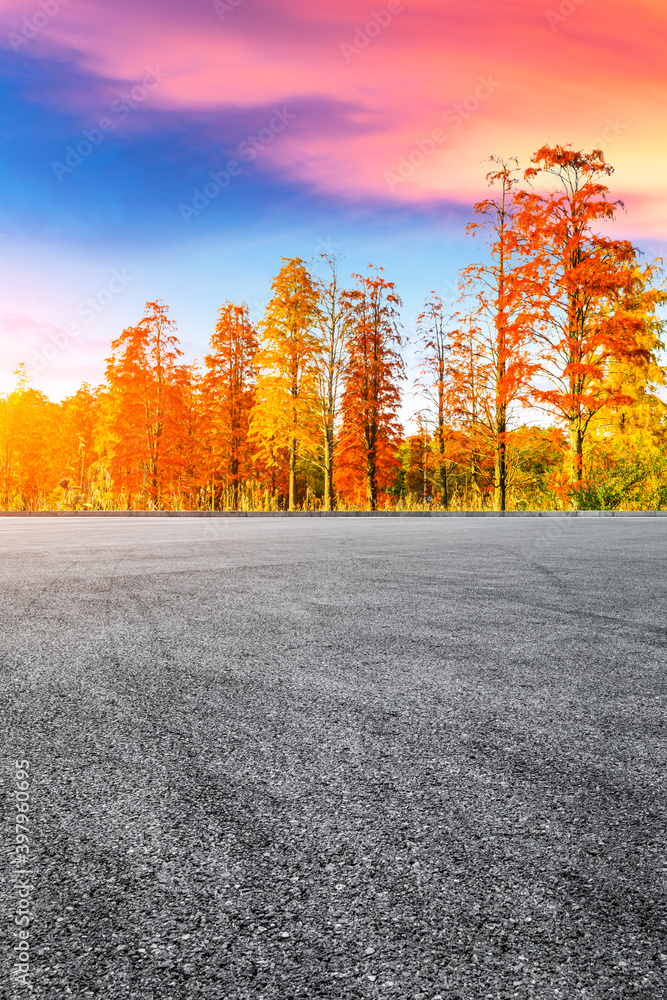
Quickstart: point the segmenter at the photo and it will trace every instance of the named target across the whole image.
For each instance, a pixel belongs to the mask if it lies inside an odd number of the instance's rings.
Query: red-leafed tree
[[[543,320],[538,329],[540,372],[543,381],[534,389],[535,400],[568,425],[570,446],[570,472],[572,484],[581,480],[584,437],[593,418],[603,408],[629,401],[609,373],[617,362],[648,368],[654,361],[658,342],[652,334],[652,318],[663,294],[654,287],[656,266],[640,266],[638,250],[628,241],[612,239],[598,232],[598,227],[614,218],[621,201],[611,201],[605,179],[614,171],[598,148],[589,153],[562,146],[543,146],[533,156],[525,177],[531,182],[539,176],[552,177],[557,181],[556,190],[548,193],[525,191],[520,194],[522,209],[517,221],[540,273],[540,295]]]
[[[468,224],[467,231],[484,239],[490,252],[487,263],[470,265],[461,272],[460,286],[469,303],[470,315],[476,327],[476,340],[486,363],[478,370],[484,381],[477,416],[487,429],[493,451],[494,471],[494,508],[505,511],[508,481],[509,416],[512,405],[518,401],[526,402],[530,394],[530,380],[537,367],[530,357],[529,349],[533,338],[533,330],[539,311],[537,291],[537,269],[533,257],[525,252],[525,241],[515,222],[520,209],[516,192],[518,164],[515,159],[508,162],[491,156],[494,169],[487,174],[487,182],[498,187],[498,196],[481,201],[473,207],[481,221]],[[464,370],[468,369],[468,337],[464,351]]]
[[[231,488],[233,508],[238,509],[240,483],[252,476],[252,455],[248,437],[250,415],[254,401],[258,341],[255,328],[250,320],[247,305],[226,302],[219,310],[215,331],[211,339],[211,352],[204,357],[207,370],[203,385],[203,392],[207,431],[207,449],[212,478],[212,502],[215,506],[216,485]]]
[[[105,451],[106,463],[117,486],[125,492],[128,504],[131,491],[145,493],[154,508],[160,509],[182,466],[183,406],[183,390],[187,377],[185,368],[177,359],[182,355],[174,332],[175,324],[168,318],[168,307],[160,301],[147,303],[144,316],[136,326],[126,328],[112,344],[112,356],[107,360],[106,375],[108,390],[106,402],[107,416],[101,443]]]
[[[368,276],[354,275],[358,286],[345,294],[351,321],[347,337],[347,356],[342,403],[342,422],[338,487],[342,494],[359,501],[364,490],[370,510],[377,509],[379,494],[388,488],[399,467],[397,451],[402,435],[398,415],[401,399],[399,382],[404,376],[404,364],[400,354],[401,338],[398,326],[398,311],[402,303],[393,284],[376,273]]]

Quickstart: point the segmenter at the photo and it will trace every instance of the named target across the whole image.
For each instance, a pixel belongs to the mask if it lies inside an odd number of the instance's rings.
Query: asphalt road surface
[[[660,519],[49,519],[0,519],[4,853],[9,856],[0,987],[2,997],[152,1000],[341,1000],[378,997],[431,999],[667,998],[667,908],[665,900],[665,614],[667,521]],[[22,785],[15,761],[28,761],[28,811],[22,813],[28,851],[18,851],[14,791]],[[18,977],[16,943],[29,946],[29,989]],[[21,902],[18,871],[29,860],[29,904]],[[29,905],[28,936],[17,934]]]

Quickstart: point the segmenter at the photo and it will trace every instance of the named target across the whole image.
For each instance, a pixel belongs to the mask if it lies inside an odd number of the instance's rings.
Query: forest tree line
[[[305,509],[424,507],[448,509],[602,507],[662,508],[667,505],[667,421],[657,389],[665,383],[659,309],[667,302],[658,261],[645,263],[635,245],[601,233],[622,205],[611,198],[606,181],[612,170],[601,152],[544,146],[533,155],[529,169],[493,158],[489,198],[477,204],[468,231],[482,242],[482,260],[459,273],[459,301],[452,308],[431,292],[415,329],[419,359],[417,432],[406,438],[399,417],[406,376],[399,293],[379,268],[342,282],[339,257],[322,254],[326,277],[315,277],[301,258],[283,259],[264,317],[254,325],[245,303],[225,302],[220,309],[203,366],[184,364],[174,324],[163,301],[148,302],[144,317],[113,340],[102,386],[86,386],[58,404],[30,386],[26,366],[19,366],[17,388],[2,399],[2,503],[5,509]],[[550,427],[521,424],[521,415],[536,407],[549,416]]]

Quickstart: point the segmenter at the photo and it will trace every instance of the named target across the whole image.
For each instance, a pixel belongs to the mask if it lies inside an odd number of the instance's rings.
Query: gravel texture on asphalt
[[[667,998],[667,908],[665,896],[665,561],[667,522],[659,519],[448,520],[444,519],[53,519],[1,520],[2,627],[3,851],[13,858],[15,759],[30,761],[30,860],[34,918],[29,930],[31,991],[7,980],[13,963],[13,878],[4,876],[5,911],[0,996],[113,1000],[344,1000],[351,999]]]

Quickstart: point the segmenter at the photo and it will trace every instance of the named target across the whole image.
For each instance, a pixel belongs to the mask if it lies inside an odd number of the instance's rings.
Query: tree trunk
[[[239,461],[236,455],[232,458],[231,465],[232,491],[232,496],[233,510],[237,512],[238,508],[239,484],[238,480],[239,468]]]
[[[377,476],[375,448],[373,444],[367,451],[366,474],[367,496],[368,504],[371,511],[377,510]]]
[[[155,509],[160,509],[159,484],[156,462],[152,461],[152,467],[150,472],[151,482],[151,488]]]
[[[507,464],[506,427],[506,409],[503,405],[497,411],[496,439],[495,443],[494,510],[499,511],[506,511]]]
[[[473,510],[482,509],[482,502],[481,489],[479,483],[479,470],[476,450],[473,449],[471,456],[470,474],[471,480],[471,505]]]
[[[291,439],[289,446],[289,488],[288,509],[291,511],[295,509],[296,491],[296,473],[297,461],[298,443],[295,439]]]
[[[324,509],[328,511],[333,511],[333,484],[334,462],[334,450],[333,427],[327,424],[324,443],[325,450],[324,461]]]
[[[505,392],[505,383],[507,367],[506,330],[506,311],[505,240],[507,219],[506,200],[508,189],[506,176],[503,182],[499,229],[498,288],[498,310],[496,318],[496,361],[495,384],[495,441],[494,510],[504,512],[506,508],[506,496],[507,460],[506,449],[507,403]]]
[[[449,505],[448,488],[448,478],[446,464],[439,465],[439,476],[443,506],[446,511]]]
[[[448,478],[445,457],[445,445],[443,416],[444,404],[443,402],[444,394],[441,380],[439,391],[439,421],[437,429],[438,454],[439,458],[438,471],[443,506],[447,511],[449,502],[448,491]]]
[[[570,420],[569,425],[570,453],[570,474],[572,485],[581,482],[583,475],[583,436],[580,419],[576,417]]]

